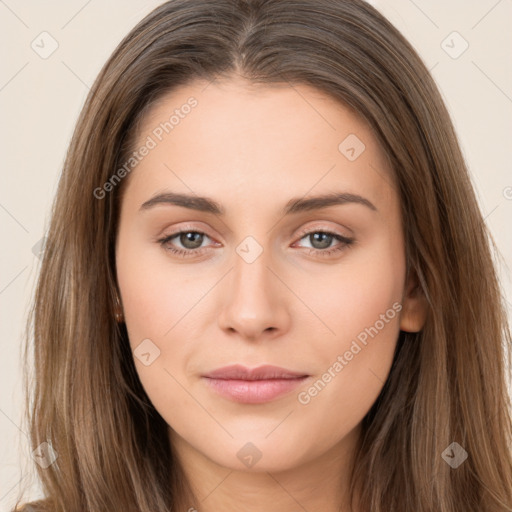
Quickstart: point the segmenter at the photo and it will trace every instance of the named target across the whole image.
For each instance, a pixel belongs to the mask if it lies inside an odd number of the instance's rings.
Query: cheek
[[[163,250],[148,243],[136,242],[135,235],[131,240],[120,238],[116,258],[118,282],[122,299],[125,322],[137,372],[143,386],[151,400],[162,414],[179,412],[187,397],[185,393],[178,383],[184,381],[183,371],[187,367],[196,346],[191,340],[191,333],[196,323],[195,319],[203,316],[207,292],[214,285],[217,278],[204,268],[200,272],[192,265],[178,265],[170,263]]]
[[[338,264],[315,274],[313,279],[306,275],[300,281],[297,289],[300,296],[305,297],[309,307],[323,322],[328,331],[323,338],[330,342],[324,345],[329,351],[342,349],[361,333],[363,339],[365,330],[376,324],[386,338],[390,329],[397,333],[398,319],[405,278],[405,257],[403,247],[399,239],[383,234],[368,248],[361,248],[346,254],[346,258]],[[383,326],[381,320],[381,315],[385,316]]]
[[[118,280],[122,298],[125,320],[132,347],[145,338],[160,340],[172,335],[172,330],[187,314],[205,292],[206,271],[199,273],[192,268],[193,266],[171,264],[162,249],[155,243],[125,241],[121,236],[116,259]]]
[[[325,292],[312,305],[323,313],[325,322],[334,332],[334,336],[323,336],[323,343],[316,343],[315,350],[317,360],[322,362],[315,380],[298,395],[298,402],[308,411],[307,417],[316,418],[324,424],[326,439],[335,440],[341,431],[348,431],[359,423],[374,403],[383,387],[390,370],[399,333],[399,320],[405,269],[405,260],[401,245],[385,241],[393,239],[383,237],[381,243],[375,244],[374,249],[358,256],[340,268],[339,276],[324,284]]]
[[[154,249],[140,246],[134,243],[124,244],[121,238],[116,259],[118,280],[123,306],[124,318],[137,372],[142,385],[154,406],[167,419],[182,414],[187,405],[187,396],[178,383],[182,381],[181,368],[185,366],[192,346],[182,328],[187,324],[188,314],[194,314],[193,306],[201,292],[204,296],[204,286],[200,286],[201,279],[194,280],[182,272],[170,272],[170,266],[165,264],[165,258],[156,258]],[[194,407],[190,402],[187,407]]]

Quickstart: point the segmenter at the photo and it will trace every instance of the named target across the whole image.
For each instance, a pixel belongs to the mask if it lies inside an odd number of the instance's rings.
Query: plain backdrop
[[[0,69],[1,147],[0,225],[2,245],[0,267],[1,356],[0,363],[0,510],[10,510],[20,485],[30,485],[33,463],[23,420],[24,405],[22,391],[21,344],[25,319],[39,266],[38,244],[43,237],[51,203],[75,122],[89,89],[101,67],[125,34],[161,1],[113,0],[107,2],[78,0],[42,2],[17,0],[0,0],[1,65]],[[371,2],[409,39],[433,74],[450,111],[469,167],[483,214],[501,253],[500,275],[510,308],[511,292],[512,231],[510,227],[512,215],[512,58],[512,2],[508,0],[376,0]],[[41,490],[36,484],[31,487],[32,497],[37,497]]]

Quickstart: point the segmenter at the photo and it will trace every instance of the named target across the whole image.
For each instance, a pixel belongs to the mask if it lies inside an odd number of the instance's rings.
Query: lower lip
[[[255,404],[268,402],[292,391],[302,384],[308,377],[285,379],[251,380],[218,379],[204,377],[208,385],[216,392],[225,397],[237,402],[251,404]]]

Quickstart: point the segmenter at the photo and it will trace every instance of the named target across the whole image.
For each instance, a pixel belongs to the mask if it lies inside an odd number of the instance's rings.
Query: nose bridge
[[[269,247],[265,249],[252,237],[248,237],[240,243],[236,249],[237,254],[234,260],[233,284],[238,294],[249,294],[250,291],[253,296],[260,291],[265,295],[269,295],[269,274],[272,275],[268,268],[271,263],[271,255]]]
[[[285,292],[284,288],[275,275],[268,267],[272,267],[272,256],[269,248],[264,248],[253,236],[247,236],[236,248],[233,257],[233,269],[226,284],[228,288],[219,317],[220,326],[225,329],[236,330],[241,336],[249,338],[256,338],[265,331],[280,331],[286,327],[288,320]]]

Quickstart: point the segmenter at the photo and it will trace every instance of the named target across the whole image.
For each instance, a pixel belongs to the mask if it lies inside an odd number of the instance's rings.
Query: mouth
[[[250,404],[266,403],[291,392],[307,380],[310,376],[306,374],[285,369],[277,366],[266,365],[251,369],[238,364],[226,367],[220,368],[202,376],[203,379],[210,389],[222,396],[236,402]]]

